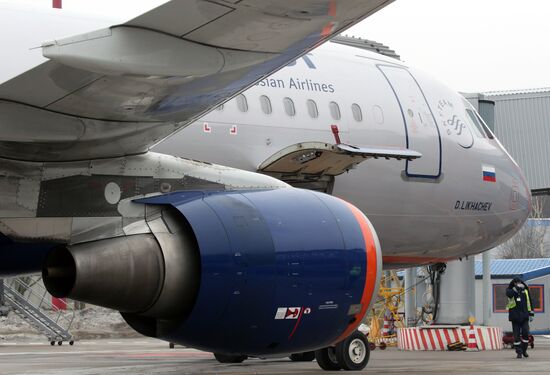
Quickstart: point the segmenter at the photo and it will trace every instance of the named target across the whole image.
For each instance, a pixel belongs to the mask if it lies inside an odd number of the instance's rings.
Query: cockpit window
[[[494,139],[495,137],[491,130],[489,128],[484,121],[479,115],[478,113],[475,113],[475,117],[479,120],[479,122],[482,126],[485,131],[485,133],[489,139]]]
[[[480,138],[485,138],[485,134],[484,130],[482,126],[476,117],[473,111],[469,109],[466,109],[466,110],[468,117],[469,123],[476,136]]]

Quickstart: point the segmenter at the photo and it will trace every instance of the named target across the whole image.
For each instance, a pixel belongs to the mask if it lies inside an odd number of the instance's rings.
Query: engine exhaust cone
[[[163,253],[153,235],[136,235],[91,242],[68,247],[63,245],[53,249],[47,256],[42,274],[45,286],[52,295],[59,298],[69,298],[129,313],[140,313],[148,310],[157,300],[163,286],[165,273]]]

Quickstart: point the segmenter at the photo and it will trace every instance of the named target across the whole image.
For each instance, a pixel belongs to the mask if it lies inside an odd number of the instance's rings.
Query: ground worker
[[[514,339],[514,344],[518,359],[524,357],[528,358],[527,349],[529,341],[529,322],[533,321],[534,313],[532,307],[530,293],[527,285],[520,278],[514,278],[510,283],[506,290],[506,294],[508,298],[507,310],[509,311],[509,319],[512,324]]]

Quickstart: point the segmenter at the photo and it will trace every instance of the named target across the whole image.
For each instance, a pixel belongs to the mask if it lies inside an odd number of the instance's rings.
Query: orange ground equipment
[[[396,328],[404,327],[403,317],[398,313],[403,305],[404,288],[395,271],[390,271],[389,275],[382,276],[381,285],[378,293],[379,299],[372,310],[372,315],[370,323],[369,340],[371,343],[371,350],[377,346],[382,350],[389,346],[397,346],[397,341]],[[381,322],[383,323],[383,328],[380,330]]]

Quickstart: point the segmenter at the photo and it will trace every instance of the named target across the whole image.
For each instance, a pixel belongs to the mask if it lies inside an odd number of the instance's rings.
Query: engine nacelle
[[[271,355],[312,350],[338,342],[356,329],[376,294],[381,272],[381,253],[376,233],[368,220],[357,208],[342,200],[325,194],[292,188],[273,190],[238,192],[180,192],[136,201],[154,208],[161,208],[162,221],[169,230],[158,229],[163,225],[150,225],[155,236],[107,240],[54,251],[47,260],[44,273],[46,286],[56,296],[67,296],[120,310],[129,324],[142,334],[209,351],[232,354]],[[98,292],[107,290],[122,298],[108,300]],[[132,245],[107,246],[108,241],[132,241]],[[108,274],[124,274],[119,282]],[[58,286],[52,283],[57,273]]]

